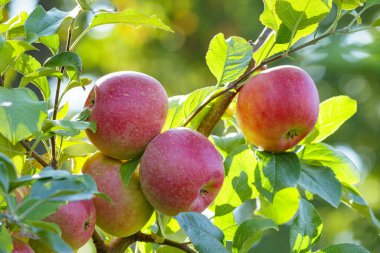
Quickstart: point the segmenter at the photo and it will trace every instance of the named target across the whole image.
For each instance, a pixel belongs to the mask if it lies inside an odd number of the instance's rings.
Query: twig
[[[59,98],[61,83],[61,79],[59,78],[58,77],[57,82],[55,97],[54,107],[52,119],[55,120],[57,116],[59,105]],[[54,134],[51,138],[52,158],[51,164],[53,168],[57,169],[56,149],[56,143],[55,141],[56,139]],[[75,20],[76,19],[73,19],[68,29],[68,36],[66,46],[66,51],[70,51],[70,48]],[[63,65],[60,70],[60,73],[64,73],[65,68]]]
[[[0,86],[4,86],[4,76],[2,75],[0,75]]]
[[[31,151],[31,148],[27,142],[28,141],[23,140],[19,142],[21,143],[20,144],[25,148],[28,153],[28,155],[30,155],[38,162],[44,167],[48,166],[49,165],[39,154],[34,151]]]
[[[102,239],[96,230],[95,230],[93,234],[92,235],[92,239],[97,251],[97,253],[107,253],[108,251],[108,247],[107,247]]]

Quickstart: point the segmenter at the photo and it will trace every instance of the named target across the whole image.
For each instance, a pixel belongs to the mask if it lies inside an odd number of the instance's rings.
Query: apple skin
[[[181,212],[191,211],[200,212],[204,210],[210,205],[217,195],[222,186],[224,178],[224,173],[223,162],[221,156],[211,142],[201,134],[192,130],[185,128],[171,129],[157,136],[147,147],[142,157],[140,167],[140,183],[145,196],[155,209],[169,216],[173,216]]]
[[[100,151],[113,158],[123,160],[132,159],[138,157],[153,138],[160,133],[166,119],[168,108],[168,98],[166,92],[160,83],[152,77],[142,73],[129,71],[122,71],[109,74],[100,78],[96,83],[94,88],[87,99],[85,107],[91,109],[91,114],[88,120],[96,122],[97,128],[95,134],[90,130],[86,130],[87,135],[90,140]]]
[[[50,215],[43,220],[57,224],[60,228],[62,232],[61,238],[74,249],[77,249],[83,246],[91,237],[93,233],[95,228],[96,218],[96,211],[92,200],[82,200],[70,202],[64,206],[60,206],[58,210],[54,214]]]
[[[293,147],[301,141],[313,128],[317,120],[319,111],[319,98],[317,89],[311,77],[303,70],[294,66],[281,66],[266,70],[255,76],[244,85],[239,94],[237,102],[237,121],[243,133],[249,141],[262,150],[273,152],[283,152]]]
[[[98,151],[86,161],[83,167],[83,173],[86,173],[93,177],[97,185],[99,191],[104,193],[110,197],[112,202],[99,197],[94,197],[94,203],[97,214],[97,219],[96,224],[103,230],[109,234],[119,237],[125,237],[133,234],[139,231],[149,220],[153,212],[153,208],[146,199],[141,190],[138,170],[135,171],[127,186],[122,181],[120,171],[122,165],[121,161],[108,157]]]
[[[14,249],[13,247],[13,249],[12,253],[34,253],[34,250],[26,243],[20,240],[16,239],[12,239]]]

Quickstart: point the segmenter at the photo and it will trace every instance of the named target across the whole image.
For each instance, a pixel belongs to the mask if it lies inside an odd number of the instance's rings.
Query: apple
[[[249,141],[262,150],[273,152],[283,152],[293,147],[301,141],[313,128],[317,120],[319,111],[319,98],[317,89],[311,77],[303,69],[293,66],[281,66],[266,70],[255,76],[243,86],[238,96],[237,103],[237,121],[243,133]]]
[[[95,197],[94,202],[97,214],[96,224],[104,231],[111,235],[119,237],[125,237],[134,234],[140,230],[150,218],[153,212],[153,208],[146,199],[143,194],[140,185],[138,169],[135,171],[127,186],[122,180],[120,170],[123,163],[119,160],[114,159],[106,156],[99,151],[89,158],[85,163],[83,167],[83,173],[87,173],[93,177],[97,185],[99,191],[104,193],[109,196],[112,202],[103,198]]]
[[[224,173],[223,162],[221,156],[211,142],[201,134],[195,131],[185,128],[175,128],[160,134],[148,145],[142,157],[140,167],[140,183],[145,196],[155,209],[169,216],[173,216],[181,212],[192,211],[201,212],[207,208],[215,198],[221,188],[224,178]]]
[[[91,142],[101,151],[107,155],[116,159],[126,160],[138,157],[153,138],[160,133],[166,119],[168,108],[168,97],[162,85],[154,78],[145,74],[131,71],[124,71],[109,74],[100,78],[96,83],[85,104],[85,108],[89,108],[91,112],[89,120],[96,123],[97,128],[95,134],[90,130],[86,130],[87,135]]]
[[[34,250],[26,243],[20,240],[12,238],[13,245],[13,249],[12,253],[34,253]]]
[[[95,227],[96,217],[96,213],[94,205],[92,200],[82,200],[78,201],[73,201],[63,206],[60,206],[58,210],[54,214],[50,215],[43,220],[57,224],[60,228],[62,233],[61,238],[74,249],[77,249],[83,246],[91,237],[94,231]]]

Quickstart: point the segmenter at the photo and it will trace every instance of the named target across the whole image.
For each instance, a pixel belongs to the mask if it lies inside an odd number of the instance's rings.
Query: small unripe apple
[[[303,70],[294,66],[281,66],[266,70],[255,76],[244,85],[239,94],[237,102],[237,117],[238,123],[242,131],[246,138],[259,148],[266,151],[277,152],[283,152],[293,147],[301,141],[313,128],[318,117],[319,109],[319,98],[317,89],[311,77]]]
[[[135,171],[127,186],[122,180],[120,169],[122,165],[121,161],[108,157],[99,152],[89,158],[85,163],[83,167],[83,172],[92,176],[96,183],[99,191],[104,193],[109,196],[112,202],[108,200],[98,197],[93,198],[97,214],[96,224],[103,230],[109,234],[119,237],[123,237],[131,235],[139,231],[151,217],[153,209],[143,194],[140,186],[138,170]]]
[[[90,130],[86,130],[89,139],[98,149],[107,155],[116,159],[126,160],[134,158],[140,155],[151,140],[160,133],[166,119],[168,108],[168,100],[166,92],[160,83],[152,77],[142,73],[127,71],[117,72],[104,76],[97,81],[94,88],[87,99],[85,106],[91,110],[89,121],[94,121],[97,126],[95,134]]]
[[[62,233],[61,238],[74,249],[77,249],[83,246],[91,237],[94,231],[95,227],[96,217],[96,213],[94,205],[92,200],[82,200],[78,201],[74,201],[62,206],[53,214],[49,216],[44,219],[45,221],[50,222],[57,224],[60,228]]]
[[[13,245],[13,249],[12,253],[34,253],[34,250],[26,243],[20,240],[16,239],[12,239]]]
[[[201,212],[207,208],[215,198],[223,184],[224,176],[223,162],[221,156],[211,142],[201,134],[192,130],[185,128],[171,129],[157,136],[147,147],[141,159],[140,172],[140,182],[145,196],[155,209],[167,215],[172,216],[182,212],[190,211]]]

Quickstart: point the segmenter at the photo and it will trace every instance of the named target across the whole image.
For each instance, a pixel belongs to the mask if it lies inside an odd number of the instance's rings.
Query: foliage
[[[0,252],[12,252],[11,233],[20,233],[29,240],[36,239],[44,241],[46,247],[57,252],[72,252],[70,248],[60,237],[60,229],[42,220],[68,201],[90,199],[95,195],[105,196],[98,192],[95,182],[89,175],[80,175],[80,160],[96,150],[83,137],[83,130],[97,131],[94,123],[86,121],[87,117],[65,118],[65,107],[60,102],[68,90],[88,85],[91,80],[81,77],[83,69],[81,56],[74,51],[76,45],[92,28],[106,24],[126,24],[134,26],[149,26],[171,32],[172,29],[155,16],[150,16],[133,9],[114,12],[91,9],[92,2],[78,1],[78,5],[70,13],[53,8],[47,11],[40,5],[29,14],[23,12],[6,20],[0,14],[0,86],[11,68],[23,76],[16,88],[0,87],[0,138],[5,140],[0,143]],[[157,214],[157,220],[150,223],[147,229],[155,238],[153,248],[164,248],[165,240],[172,239],[179,245],[185,245],[202,253],[215,252],[248,252],[269,229],[278,230],[281,224],[290,224],[290,237],[289,244],[292,252],[310,252],[315,249],[324,225],[318,210],[311,201],[318,196],[336,209],[342,203],[370,219],[376,228],[380,230],[380,223],[367,203],[354,186],[360,181],[358,169],[350,159],[334,147],[322,142],[336,131],[357,112],[357,102],[347,96],[337,96],[321,102],[319,117],[314,129],[297,147],[284,153],[270,153],[261,151],[246,142],[236,124],[234,115],[226,113],[223,118],[226,134],[210,137],[224,158],[225,182],[215,201],[209,209],[211,216],[197,213],[180,213],[173,219]],[[272,31],[264,38],[258,38],[255,45],[238,36],[226,38],[221,32],[211,40],[205,61],[216,80],[215,85],[196,90],[187,95],[171,97],[169,101],[169,111],[164,130],[182,126],[195,111],[197,113],[186,126],[197,130],[218,100],[209,100],[215,95],[238,87],[230,86],[237,82],[242,85],[245,79],[257,74],[264,65],[286,57],[294,51],[313,44],[331,35],[340,35],[354,32],[355,23],[363,11],[379,3],[375,0],[366,1],[323,0],[293,1],[289,0],[264,0],[264,10],[260,17],[261,23]],[[341,244],[327,247],[315,252],[368,252],[362,246]],[[94,12],[88,26],[72,41],[73,31],[80,13]],[[121,171],[123,183],[127,184],[139,163],[139,159],[123,163]],[[42,63],[28,52],[37,49],[36,44],[43,44],[53,54]],[[237,219],[237,210],[246,208],[245,203],[254,199],[257,205],[248,219]],[[39,155],[32,152],[40,144],[45,145],[51,167],[38,160]],[[352,22],[346,27],[337,29],[343,15],[342,10],[349,11],[354,9]],[[65,21],[70,22],[66,49],[60,49],[59,42],[64,40],[60,31]],[[26,153],[21,155],[25,164],[17,165],[11,152],[20,153],[18,144],[26,148]],[[57,95],[52,97],[47,76],[57,81]],[[324,31],[316,30],[321,21],[331,22],[331,27]],[[18,191],[26,186],[30,192],[20,200]],[[32,83],[42,95],[41,100],[27,85]],[[61,82],[68,82],[66,88],[60,95],[59,90]],[[0,11],[4,9],[8,1],[0,0]],[[48,102],[50,98],[54,99],[54,106],[49,111]],[[307,41],[299,47],[293,46],[302,39]],[[334,16],[328,20],[324,20],[329,14]]]

